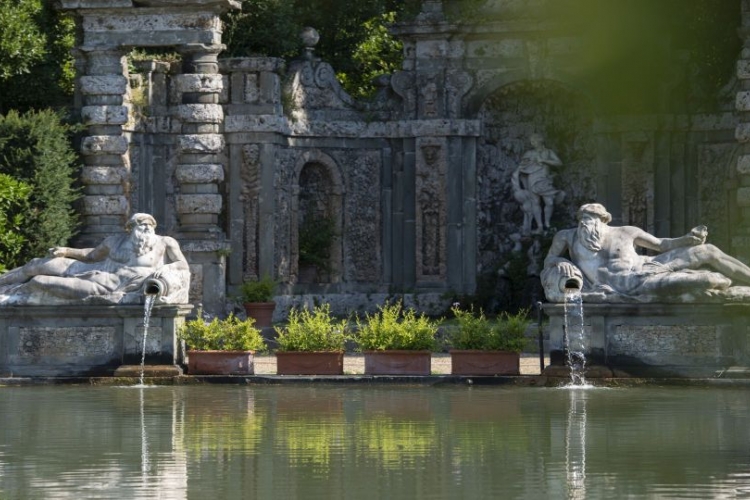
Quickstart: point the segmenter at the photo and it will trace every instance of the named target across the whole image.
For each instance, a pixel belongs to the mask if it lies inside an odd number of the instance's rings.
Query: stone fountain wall
[[[737,113],[731,100],[711,114],[664,113],[645,116],[604,115],[581,74],[580,41],[577,28],[548,17],[539,1],[492,3],[497,12],[479,26],[456,25],[447,18],[439,1],[425,0],[416,21],[391,28],[404,45],[403,69],[379,81],[380,89],[374,102],[358,102],[345,93],[335,78],[335,69],[315,56],[314,36],[309,36],[299,59],[287,61],[270,58],[221,59],[220,12],[238,6],[231,0],[195,0],[176,4],[167,0],[131,1],[63,0],[61,5],[77,14],[84,34],[79,57],[81,112],[90,129],[84,142],[85,240],[121,229],[124,215],[135,210],[154,213],[163,232],[178,237],[193,272],[191,300],[218,314],[242,281],[268,274],[280,281],[277,320],[294,304],[328,299],[338,313],[365,308],[398,296],[419,308],[440,314],[457,296],[478,294],[490,309],[510,309],[543,300],[537,277],[551,234],[529,235],[521,231],[523,212],[512,194],[510,176],[526,149],[530,132],[542,132],[563,163],[554,181],[567,196],[556,208],[553,226],[568,227],[579,203],[597,200],[614,214],[613,224],[635,224],[660,236],[675,236],[700,223],[709,225],[710,242],[746,258],[743,218],[745,161],[734,133],[743,142],[744,91],[737,91]],[[334,230],[325,268],[310,269],[299,258],[302,224],[315,214],[331,218]],[[182,54],[182,63],[141,62],[130,75],[122,62],[126,46],[167,47]]]

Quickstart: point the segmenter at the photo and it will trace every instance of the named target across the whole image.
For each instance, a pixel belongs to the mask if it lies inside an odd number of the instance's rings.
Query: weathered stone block
[[[222,91],[223,87],[223,77],[219,74],[181,74],[173,76],[172,84],[176,92],[204,93],[218,93]]]
[[[222,165],[218,164],[193,164],[191,165],[179,165],[176,170],[176,177],[180,183],[191,184],[206,184],[224,181],[224,170]]]
[[[126,77],[122,75],[104,75],[100,76],[82,76],[80,79],[80,90],[85,95],[122,95],[127,91],[128,83]]]
[[[118,154],[119,155],[125,154],[128,150],[128,140],[123,136],[88,136],[83,139],[81,147],[81,152],[85,155]]]
[[[737,165],[737,173],[741,175],[750,175],[750,155],[743,155],[738,158]]]
[[[223,136],[218,134],[193,134],[189,135],[183,135],[179,137],[179,148],[182,153],[217,153],[223,150],[225,145]]]
[[[187,123],[208,123],[217,124],[223,121],[224,115],[222,106],[217,104],[184,104],[176,107],[176,114],[178,118]]]
[[[128,108],[125,106],[108,106],[86,106],[81,109],[81,115],[84,122],[88,125],[121,125],[127,123],[128,119]]]
[[[735,132],[735,136],[736,140],[743,143],[750,141],[750,123],[741,123],[736,126]]]
[[[195,213],[202,214],[216,214],[220,213],[222,205],[222,199],[221,195],[215,194],[198,194],[194,195],[178,195],[176,198],[176,207],[178,213],[187,214]]]
[[[119,184],[127,177],[127,170],[123,167],[97,166],[83,166],[81,173],[81,179],[85,184],[94,185],[98,185]]]
[[[737,60],[736,72],[738,79],[750,79],[750,60],[743,59],[738,61]]]
[[[123,215],[128,213],[128,202],[125,196],[100,196],[84,196],[83,199],[85,213],[91,215]]]
[[[750,111],[750,91],[741,91],[737,92],[735,100],[735,108],[739,111]]]

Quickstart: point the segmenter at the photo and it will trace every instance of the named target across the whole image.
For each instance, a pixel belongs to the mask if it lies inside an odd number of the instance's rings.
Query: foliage
[[[433,350],[436,345],[436,336],[440,322],[429,318],[423,314],[417,315],[413,309],[404,310],[401,301],[393,304],[386,304],[379,307],[377,312],[372,314],[366,314],[364,320],[358,317],[356,318],[357,330],[355,337],[359,350]]]
[[[222,39],[227,48],[223,55],[232,57],[260,55],[275,57],[291,58],[299,54],[301,44],[299,36],[303,27],[295,15],[294,2],[286,0],[243,0],[241,11],[231,11],[224,15],[224,31]]]
[[[8,175],[31,186],[28,209],[23,226],[18,228],[19,234],[27,240],[22,251],[14,262],[3,262],[6,266],[13,267],[36,256],[44,255],[50,247],[65,245],[75,232],[78,220],[72,205],[80,196],[74,185],[77,156],[70,144],[70,136],[78,128],[63,123],[60,116],[51,110],[36,112],[28,112],[22,115],[12,110],[5,116],[0,116],[0,172]]]
[[[19,257],[27,243],[27,239],[21,232],[26,223],[26,215],[28,211],[28,199],[32,189],[30,185],[16,180],[5,174],[0,174],[0,272],[4,272],[10,267],[15,267],[19,262]]]
[[[310,217],[304,221],[300,228],[299,241],[299,264],[313,265],[325,272],[330,271],[330,260],[331,246],[337,234],[335,228],[335,223],[332,217]]]
[[[472,306],[469,310],[464,310],[455,304],[451,309],[458,322],[458,327],[451,331],[449,341],[452,347],[458,349],[468,349],[519,352],[523,350],[527,343],[525,332],[530,322],[527,318],[529,310],[522,310],[515,314],[504,313],[494,322],[488,319],[480,308],[477,313]]]
[[[247,281],[243,282],[240,289],[242,302],[246,303],[269,302],[273,299],[276,282],[269,276],[264,276],[259,280]]]
[[[261,352],[267,349],[259,328],[254,328],[254,319],[241,320],[231,314],[225,319],[214,318],[208,323],[204,318],[201,310],[196,319],[186,321],[177,334],[184,340],[189,350],[206,351],[216,350],[229,351],[252,351]]]
[[[343,351],[349,336],[348,322],[344,319],[338,320],[331,315],[329,304],[324,304],[315,307],[312,311],[305,308],[301,309],[291,309],[287,325],[282,328],[276,327],[278,345],[280,351]]]
[[[386,22],[415,15],[420,2],[416,0],[370,0],[363,2],[353,2],[345,0],[242,0],[242,12],[229,12],[223,18],[225,26],[223,41],[227,46],[226,55],[239,56],[262,55],[289,59],[299,56],[302,47],[299,35],[304,27],[311,26],[319,32],[320,40],[315,49],[315,54],[332,65],[342,79],[345,89],[354,96],[360,97],[373,89],[368,79],[384,72],[390,72],[392,67],[399,68],[401,59],[400,44],[390,38],[385,29]]]
[[[363,38],[355,47],[351,57],[359,66],[359,71],[346,73],[341,71],[337,76],[345,89],[355,97],[363,98],[373,94],[375,90],[373,80],[380,75],[393,73],[401,68],[403,46],[402,42],[393,38],[387,30],[387,25],[395,21],[396,12],[388,12],[363,22]]]
[[[0,0],[0,114],[12,109],[25,110],[32,108],[38,109],[67,104],[73,91],[74,67],[71,51],[75,40],[75,23],[71,17],[55,9],[52,2],[40,0]]]

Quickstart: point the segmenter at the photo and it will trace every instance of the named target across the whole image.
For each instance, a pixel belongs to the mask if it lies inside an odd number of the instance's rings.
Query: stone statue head
[[[611,215],[602,204],[596,203],[589,203],[581,206],[577,212],[577,220],[581,221],[583,215],[588,214],[593,215],[599,218],[603,223],[608,224],[612,219]]]
[[[152,215],[144,213],[135,213],[130,217],[125,226],[126,231],[129,232],[136,226],[144,222],[150,225],[155,229],[157,225],[156,221]]]
[[[541,147],[544,143],[544,138],[542,134],[538,133],[534,132],[536,133],[532,133],[529,137],[529,140],[533,148]]]

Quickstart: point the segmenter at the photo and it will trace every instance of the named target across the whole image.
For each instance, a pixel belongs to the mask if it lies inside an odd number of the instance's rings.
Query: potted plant
[[[306,308],[300,309],[291,309],[287,324],[283,327],[276,327],[278,348],[276,352],[277,366],[277,374],[284,375],[342,375],[345,344],[349,337],[348,330],[348,323],[346,319],[337,320],[331,315],[329,303],[314,307],[312,311]]]
[[[249,375],[254,373],[254,353],[265,351],[266,345],[259,329],[255,328],[252,319],[242,320],[231,314],[225,319],[213,318],[210,322],[204,319],[201,310],[196,318],[185,322],[178,331],[178,335],[185,343],[187,349],[188,371],[189,375]]]
[[[265,275],[260,280],[251,280],[243,282],[240,288],[241,299],[246,312],[247,316],[255,320],[255,326],[261,328],[270,327],[272,323],[273,313],[275,309],[275,303],[273,300],[276,283],[270,276]]]
[[[365,315],[364,319],[356,318],[357,332],[355,338],[359,348],[364,354],[365,374],[376,375],[390,374],[407,375],[429,375],[431,371],[431,354],[435,347],[439,321],[433,320],[422,314],[418,315],[413,309],[404,310],[401,302],[380,306],[377,312]]]
[[[449,333],[450,352],[453,375],[516,375],[520,373],[520,354],[527,342],[525,332],[529,324],[528,311],[524,309],[515,314],[503,313],[494,321],[489,320],[481,309],[476,313],[473,308],[463,310],[456,304],[451,309],[458,323]]]

